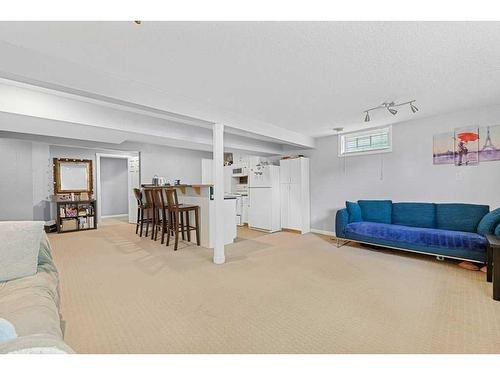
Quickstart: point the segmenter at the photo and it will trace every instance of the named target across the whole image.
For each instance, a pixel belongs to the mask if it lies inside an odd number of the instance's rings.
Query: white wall
[[[201,159],[205,158],[212,159],[212,153],[210,152],[187,150],[176,148],[164,147],[152,145],[141,145],[141,183],[151,183],[153,176],[156,175],[166,178],[168,182],[173,183],[175,179],[180,179],[181,183],[192,184],[197,184],[201,183]]]
[[[318,138],[315,150],[304,152],[311,157],[311,228],[334,232],[335,214],[338,208],[345,207],[345,200],[372,199],[391,199],[395,201],[457,202],[488,204],[492,209],[500,207],[500,161],[483,162],[479,166],[457,167],[450,165],[433,165],[432,154],[433,134],[451,131],[455,128],[473,125],[482,126],[500,124],[500,106],[473,109],[440,116],[405,122],[393,125],[393,152],[389,153],[338,158],[337,153],[337,136]]]
[[[101,216],[122,215],[128,215],[128,198],[129,194],[128,189],[128,160],[121,158],[110,158],[100,157],[101,197]]]

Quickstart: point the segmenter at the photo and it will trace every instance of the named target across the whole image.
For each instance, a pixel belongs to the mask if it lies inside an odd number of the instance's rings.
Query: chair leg
[[[152,225],[151,240],[155,239],[154,238],[156,223],[156,213],[154,208],[152,211]]]
[[[175,238],[174,250],[175,252],[178,248],[179,232],[179,213],[177,212],[175,212],[174,232]]]
[[[162,212],[163,221],[162,219],[161,236],[161,244],[164,244],[165,240],[165,230],[167,229],[168,225],[167,216],[165,211]]]
[[[140,232],[139,236],[142,237],[143,233],[144,219],[144,211],[142,208],[140,211]]]
[[[195,220],[196,230],[195,228],[197,246],[200,246],[200,234],[199,229],[200,225],[199,218],[199,209],[200,208],[196,207],[195,212]]]
[[[137,213],[136,228],[136,229],[135,233],[138,234],[139,227],[140,217],[140,208],[138,208]]]
[[[161,224],[161,220],[159,219],[159,215],[155,226],[155,230],[154,241],[157,241],[158,234],[158,230]]]
[[[169,213],[169,219],[167,227],[167,235],[166,246],[169,246],[171,231],[171,227],[173,223],[172,218],[172,216],[170,212]]]
[[[188,210],[186,213],[186,221],[187,235],[187,239],[189,243],[191,240],[191,236],[190,219],[190,213]]]
[[[180,221],[182,237],[182,240],[185,240],[185,233],[184,216],[184,212],[180,211]]]
[[[148,237],[149,223],[151,218],[150,217],[151,213],[150,209],[147,209],[146,212],[146,226],[145,237]]]

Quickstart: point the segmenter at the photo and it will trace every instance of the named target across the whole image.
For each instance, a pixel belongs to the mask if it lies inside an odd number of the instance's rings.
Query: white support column
[[[224,166],[224,124],[213,124],[213,168],[214,190],[215,216],[215,236],[213,262],[216,264],[222,264],[225,262],[224,241]]]

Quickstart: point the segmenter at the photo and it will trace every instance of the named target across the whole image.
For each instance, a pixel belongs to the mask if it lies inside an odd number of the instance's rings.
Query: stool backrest
[[[140,189],[136,188],[133,189],[135,197],[139,206],[142,205],[142,193]]]
[[[167,198],[167,202],[169,210],[173,210],[177,205],[178,207],[177,198],[177,193],[175,187],[174,189],[170,188],[171,189],[165,189],[166,196]]]
[[[157,208],[163,208],[162,189],[160,188],[156,188],[152,189],[152,194],[154,206]]]
[[[152,196],[153,190],[152,188],[145,188],[144,191],[144,193],[147,205],[148,205],[151,207],[152,207],[154,203],[153,198],[153,194]]]

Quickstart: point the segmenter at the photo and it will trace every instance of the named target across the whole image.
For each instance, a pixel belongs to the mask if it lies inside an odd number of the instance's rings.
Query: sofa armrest
[[[336,237],[343,238],[345,237],[345,228],[347,225],[349,221],[349,216],[348,212],[346,208],[337,211],[336,214],[335,226],[336,232]]]
[[[496,228],[494,232],[495,235],[500,237],[500,223],[499,223]]]

